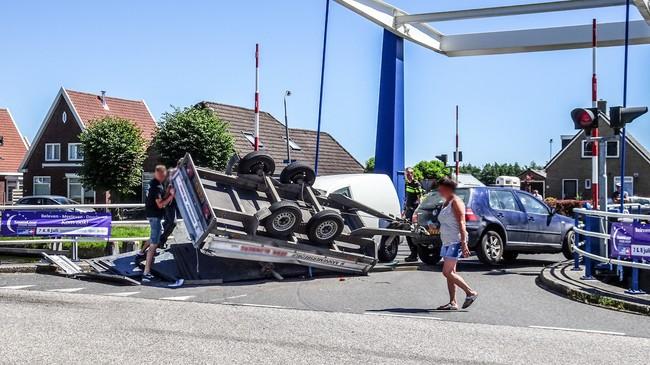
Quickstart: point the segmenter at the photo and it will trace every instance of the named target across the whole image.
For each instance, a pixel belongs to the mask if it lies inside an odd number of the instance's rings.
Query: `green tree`
[[[160,127],[154,139],[154,145],[163,163],[169,166],[175,166],[178,160],[183,157],[186,153],[190,153],[195,164],[218,170],[223,170],[234,151],[234,141],[227,128],[226,124],[220,120],[216,114],[208,108],[194,106],[183,108],[173,108],[173,111],[164,113],[161,118]]]
[[[82,182],[85,187],[110,191],[114,197],[133,193],[136,187],[140,187],[142,175],[142,168],[146,155],[146,143],[139,128],[129,120],[115,117],[104,117],[104,118],[90,122],[88,127],[80,135],[80,139],[84,156],[84,160],[79,173]]]
[[[370,157],[365,163],[365,167],[364,172],[368,173],[372,173],[374,171],[375,165],[375,157]]]
[[[460,166],[460,173],[463,173],[470,174],[477,178],[480,178],[481,172],[482,169],[480,167],[472,165],[473,164],[467,164]]]
[[[443,177],[447,176],[447,170],[442,162],[436,159],[429,161],[420,161],[413,167],[414,171],[414,176],[416,180],[429,179],[437,180]]]

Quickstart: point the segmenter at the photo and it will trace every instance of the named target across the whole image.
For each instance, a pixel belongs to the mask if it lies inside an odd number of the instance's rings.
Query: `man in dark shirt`
[[[150,225],[150,238],[148,250],[146,252],[146,257],[145,266],[142,279],[143,282],[149,282],[154,278],[151,274],[151,269],[156,251],[159,245],[162,232],[162,221],[165,214],[165,208],[174,198],[175,192],[172,186],[168,190],[167,196],[163,184],[167,177],[167,172],[166,167],[162,165],[158,165],[155,169],[154,177],[150,182],[148,191],[145,202],[145,213]]]
[[[404,210],[404,214],[405,218],[411,221],[415,210],[419,204],[419,201],[423,191],[421,184],[414,178],[414,172],[413,168],[409,167],[405,170],[406,185],[405,192],[406,192]],[[418,260],[417,251],[417,246],[413,244],[408,239],[408,242],[411,253],[405,260],[407,262],[413,262]]]
[[[621,199],[622,199],[624,203],[629,201],[628,191],[623,191],[620,183],[616,183],[616,189],[612,194],[612,201],[617,204],[621,203]]]

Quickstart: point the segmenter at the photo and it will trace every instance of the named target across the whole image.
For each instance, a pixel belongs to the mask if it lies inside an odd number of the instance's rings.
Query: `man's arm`
[[[156,200],[156,204],[160,209],[164,208],[173,200],[175,195],[175,191],[173,187],[169,189],[169,193],[167,197],[163,198],[159,196]]]

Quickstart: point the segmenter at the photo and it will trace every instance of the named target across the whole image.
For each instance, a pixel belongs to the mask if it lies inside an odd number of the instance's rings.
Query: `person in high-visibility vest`
[[[405,192],[404,217],[410,221],[411,221],[414,213],[420,202],[420,197],[423,195],[424,191],[420,183],[414,177],[414,172],[413,168],[409,167],[405,169],[405,175],[406,181]],[[418,260],[417,247],[408,240],[408,242],[411,253],[405,260],[407,262],[414,262]]]

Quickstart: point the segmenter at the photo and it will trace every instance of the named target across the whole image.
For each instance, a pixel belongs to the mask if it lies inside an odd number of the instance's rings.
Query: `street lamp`
[[[287,113],[287,97],[291,95],[291,91],[287,90],[284,95],[284,108],[285,130],[286,146],[287,156],[287,164],[291,164],[291,158],[289,134],[288,120]]]

